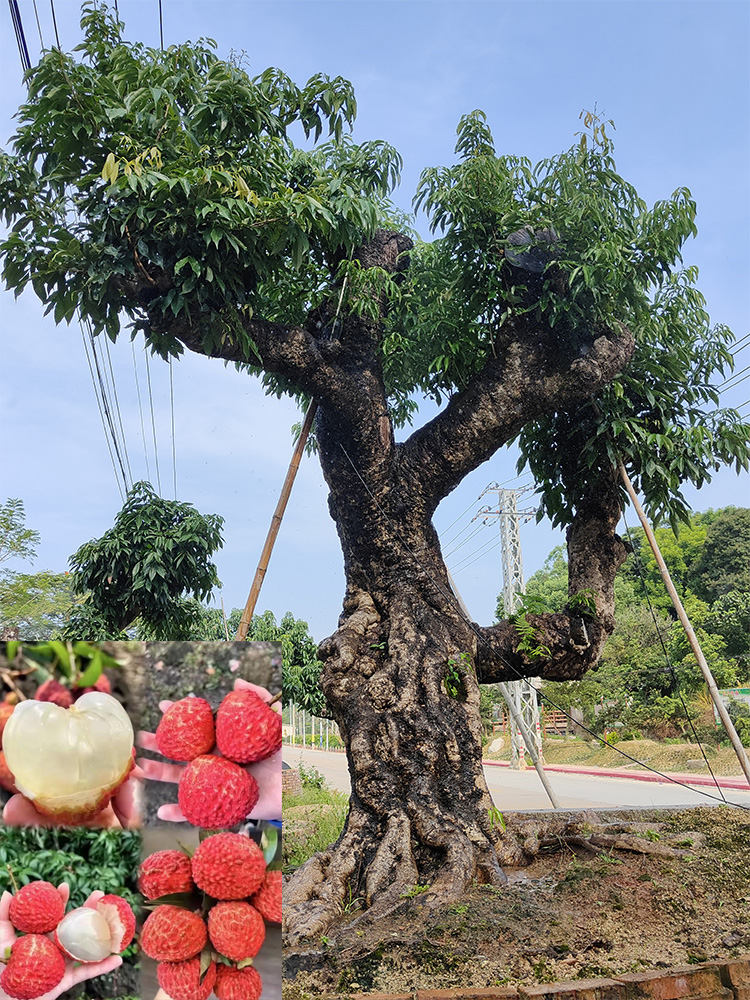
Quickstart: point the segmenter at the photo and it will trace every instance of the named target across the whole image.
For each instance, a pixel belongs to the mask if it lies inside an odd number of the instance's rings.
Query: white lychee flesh
[[[121,704],[113,696],[100,692],[90,692],[80,697],[71,708],[66,709],[49,702],[30,700],[18,703],[4,730],[2,740],[6,762],[15,779],[16,788],[44,813],[71,821],[81,815],[92,815],[128,772],[131,765],[134,736],[131,721]]]
[[[57,927],[56,934],[60,946],[75,960],[83,962],[100,962],[112,953],[110,927],[104,916],[95,909],[87,907],[81,907],[68,913]]]

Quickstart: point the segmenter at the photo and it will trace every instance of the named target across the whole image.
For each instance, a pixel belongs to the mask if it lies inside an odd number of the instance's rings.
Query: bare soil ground
[[[503,889],[475,885],[456,904],[435,912],[422,909],[418,895],[406,900],[400,910],[371,927],[365,918],[344,930],[358,916],[355,901],[326,939],[309,942],[309,949],[285,952],[283,998],[292,1000],[345,995],[349,992],[399,991],[429,988],[528,984],[587,978],[694,963],[746,953],[750,945],[750,813],[726,806],[682,810],[600,811],[595,818],[606,824],[618,823],[647,844],[679,851],[679,856],[663,857],[615,849],[597,854],[564,845],[541,851],[529,867],[505,870],[511,882]]]

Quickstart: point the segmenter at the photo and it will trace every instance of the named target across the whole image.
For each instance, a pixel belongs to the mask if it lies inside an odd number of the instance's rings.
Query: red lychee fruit
[[[165,904],[157,907],[149,916],[143,926],[140,938],[141,949],[149,956],[157,961],[170,962],[181,962],[198,954],[207,942],[207,929],[204,921],[197,913],[174,906]]]
[[[3,702],[0,705],[0,736],[1,736],[6,723],[12,714],[16,705]]]
[[[246,689],[232,691],[224,698],[218,710],[216,720],[216,743],[223,756],[238,763],[245,764],[265,759],[280,750],[282,741],[282,716],[276,712],[253,691]]]
[[[64,708],[69,708],[73,703],[73,697],[71,691],[58,682],[55,678],[50,678],[38,687],[34,696],[35,701],[50,702]]]
[[[12,947],[10,957],[0,979],[0,987],[10,996],[19,1000],[33,1000],[49,992],[59,985],[65,975],[65,960],[61,952],[49,938],[38,934],[28,934],[17,939]]]
[[[102,673],[93,686],[83,687],[73,686],[72,693],[75,701],[84,694],[96,691],[104,693],[111,694],[111,684],[106,674]]]
[[[282,915],[282,870],[267,871],[263,884],[250,900],[251,904],[259,911],[266,922],[281,923]]]
[[[263,882],[266,868],[263,853],[256,843],[248,837],[240,834],[226,832],[209,837],[200,844],[192,859],[193,878],[198,887],[213,898],[220,900],[235,900],[244,899],[254,894]]]
[[[204,698],[188,697],[175,702],[163,716],[156,731],[156,740],[159,751],[165,756],[175,761],[190,761],[201,755],[210,753],[215,743],[215,731],[213,713],[210,705]]]
[[[154,853],[145,859],[139,868],[139,890],[149,901],[170,894],[191,892],[194,887],[190,858],[179,850],[165,850]]]
[[[44,934],[51,932],[63,918],[65,911],[64,903],[56,887],[47,881],[34,881],[20,888],[11,901],[9,909],[9,918],[15,929],[23,933]]]
[[[200,975],[201,961],[199,956],[180,962],[167,962],[159,963],[157,967],[157,976],[160,987],[165,991],[172,1000],[207,1000],[213,989],[217,975],[216,964],[212,961],[209,965],[202,980]]]
[[[129,946],[135,934],[136,923],[134,913],[128,902],[122,897],[111,894],[107,894],[100,898],[96,905],[98,912],[105,918],[110,929],[111,953],[120,954]]]
[[[4,752],[0,751],[0,787],[14,794],[18,792],[13,775],[7,765]]]
[[[208,933],[213,947],[223,956],[237,962],[254,957],[260,949],[265,938],[265,926],[262,915],[249,903],[238,901],[218,902],[208,913]]]
[[[242,969],[221,965],[217,968],[217,976],[214,988],[215,994],[218,1000],[259,1000],[262,992],[262,983],[261,978],[256,969],[251,966]]]
[[[217,756],[205,755],[196,758],[187,765],[179,781],[178,802],[187,822],[204,829],[216,829],[233,826],[246,818],[257,802],[259,795],[258,785],[254,778],[235,763]]]

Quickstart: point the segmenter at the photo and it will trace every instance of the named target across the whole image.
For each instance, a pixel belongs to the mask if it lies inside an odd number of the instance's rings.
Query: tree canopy
[[[442,399],[468,387],[517,333],[518,324],[544,318],[548,352],[589,354],[598,332],[624,324],[634,335],[636,349],[627,369],[596,393],[596,402],[571,399],[515,429],[522,455],[541,487],[541,512],[566,525],[586,492],[621,457],[645,495],[653,516],[687,517],[681,484],[707,482],[717,461],[748,468],[748,431],[734,411],[717,409],[719,383],[732,366],[730,330],[709,321],[693,268],[682,266],[681,247],[695,232],[695,204],[685,188],[650,208],[615,170],[610,123],[587,111],[578,140],[569,151],[534,165],[522,157],[498,153],[482,111],[467,114],[458,125],[457,165],[424,170],[415,200],[440,238],[411,248],[408,277],[401,281],[353,255],[379,228],[405,228],[387,198],[399,177],[400,157],[386,142],[354,143],[348,136],[357,106],[350,83],[318,74],[300,88],[276,68],[251,77],[240,60],[220,60],[210,39],[159,51],[123,41],[119,17],[97,0],[85,3],[79,57],[52,49],[26,74],[29,89],[11,151],[0,158],[1,205],[11,231],[2,244],[3,277],[17,293],[29,283],[59,321],[82,317],[114,339],[123,325],[144,333],[151,349],[167,358],[189,348],[260,372],[269,391],[307,396],[325,389],[331,346],[310,343],[310,333],[330,326],[330,284],[350,276],[345,309],[376,312],[377,291],[385,291],[390,305],[380,349],[390,413],[401,424],[415,411],[415,391]],[[534,253],[542,260],[542,276],[523,268]],[[518,253],[518,233],[527,233],[528,245]]]

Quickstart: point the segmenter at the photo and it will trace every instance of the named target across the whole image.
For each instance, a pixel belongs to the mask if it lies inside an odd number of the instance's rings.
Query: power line
[[[56,40],[57,48],[61,49],[60,41],[57,24],[55,11],[54,4],[54,0],[50,0],[50,4],[52,15],[55,36]]]
[[[687,708],[679,686],[679,682],[660,628],[656,616],[648,591],[645,578],[642,571],[642,566],[639,552],[634,548],[634,562],[651,617],[669,670],[679,699],[693,735],[699,748],[707,768],[722,798],[726,801],[725,797],[711,766]],[[630,538],[630,530],[623,509],[623,518],[628,538]]]
[[[355,473],[375,505],[389,525],[403,547],[418,567],[437,590],[464,617],[460,604],[456,596],[433,577],[403,538],[399,530],[367,484],[343,445],[339,443],[341,449]],[[639,760],[617,746],[609,743],[583,724],[576,720],[550,697],[540,690],[539,697],[599,742],[641,767],[658,775],[666,781],[685,788],[694,793],[719,802],[724,802],[719,797],[699,789],[694,789],[690,785]],[[465,619],[467,625],[481,644],[488,648],[499,658],[502,663],[520,679],[525,679],[520,670],[505,657],[493,650],[491,644],[470,620]],[[724,803],[749,812],[750,807],[730,801]]]
[[[31,68],[31,64],[20,11],[17,0],[9,0],[10,11],[23,71],[25,73]]]
[[[117,417],[123,453],[124,454],[131,486],[133,481],[132,473],[129,460],[126,438],[123,425],[121,411],[118,398],[114,373],[112,363],[109,343],[109,339],[105,337],[105,346],[109,371],[110,380],[114,402],[114,406]]]
[[[458,575],[458,573],[462,572],[478,561],[489,552],[501,545],[501,539],[497,539],[486,548],[474,559],[467,563],[460,564],[451,571],[454,575]]]
[[[147,480],[151,480],[148,456],[145,433],[145,428],[140,386],[138,376],[136,359],[134,341],[131,340],[131,344],[133,364],[137,396],[140,420],[141,434],[143,446]]]
[[[145,352],[148,390],[152,430],[154,448],[154,452],[158,491],[160,496],[162,493],[161,488],[156,429],[151,381],[148,348],[147,346]]]
[[[170,357],[169,362],[170,405],[171,417],[172,460],[173,472],[173,483],[174,499],[177,500],[177,484],[176,461],[175,417],[174,404],[173,367],[172,360]]]
[[[497,539],[491,538],[490,541],[485,543],[466,555],[456,564],[455,569],[456,571],[462,568],[465,568],[463,564],[473,556],[477,554],[481,554],[493,546]]]
[[[96,380],[86,341],[86,337],[82,321],[81,324],[81,333],[85,352],[91,376],[101,420],[104,431],[105,440],[108,448],[119,493],[124,504],[125,497],[118,474],[117,465],[108,432],[101,401],[98,393],[96,389]]]
[[[33,0],[33,7],[35,15],[39,36],[41,49],[44,50],[45,48],[39,16],[37,5],[37,0]]]
[[[164,48],[163,21],[162,0],[158,0],[159,18],[160,43],[160,47],[163,53]]]
[[[444,558],[446,560],[456,553],[474,537],[480,531],[487,526],[487,521],[477,524],[468,536],[449,551],[445,553]]]

